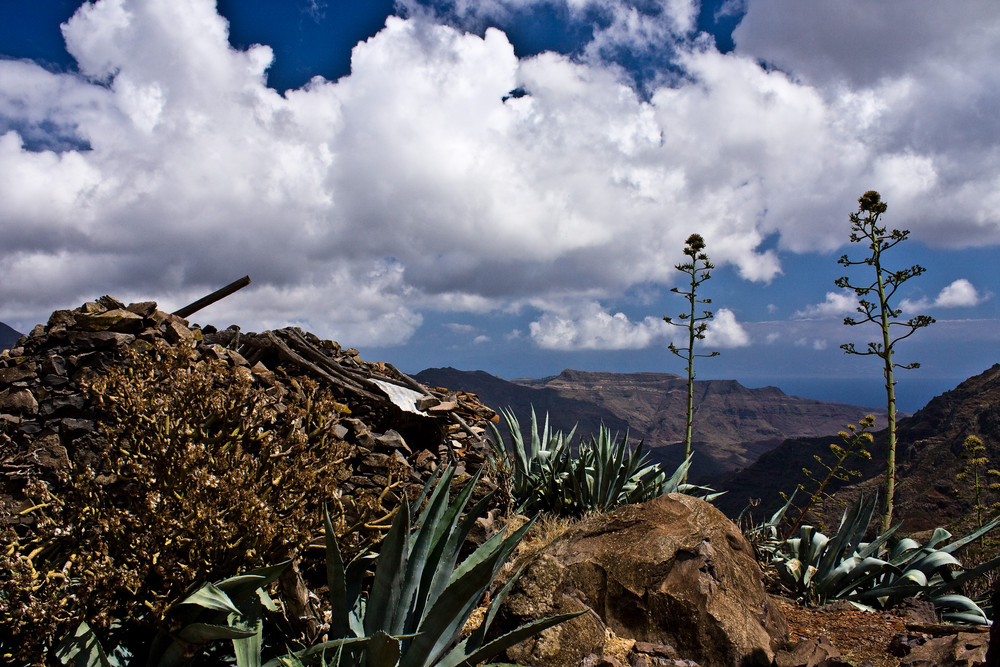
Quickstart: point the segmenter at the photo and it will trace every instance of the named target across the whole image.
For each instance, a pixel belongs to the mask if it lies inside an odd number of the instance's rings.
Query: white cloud
[[[852,292],[846,291],[826,292],[824,303],[810,305],[794,314],[793,317],[800,319],[838,317],[855,311],[858,306],[857,298]]]
[[[454,333],[468,335],[476,332],[478,328],[472,325],[460,323],[446,323],[442,325]]]
[[[929,308],[941,308],[970,307],[978,305],[987,299],[989,295],[980,294],[970,281],[964,278],[956,280],[941,290],[933,302],[925,298],[916,300],[904,300],[900,302],[900,308],[908,313]]]
[[[537,320],[530,323],[530,335],[535,344],[544,349],[567,351],[578,350],[606,350],[643,349],[662,339],[664,346],[672,328],[661,319],[649,316],[640,321],[632,321],[623,313],[610,314],[596,302],[589,302],[570,308],[556,308],[545,313]]]
[[[783,2],[751,4],[734,53],[724,54],[688,37],[697,6],[688,0],[658,3],[659,13],[634,2],[605,3],[612,18],[581,60],[549,53],[519,60],[503,32],[469,33],[432,22],[426,12],[389,20],[382,31],[353,50],[351,75],[333,83],[320,79],[282,96],[265,85],[270,48],[233,49],[212,0],[103,0],[85,5],[64,27],[65,40],[83,75],[54,74],[30,63],[0,60],[0,298],[4,319],[27,328],[56,308],[71,307],[104,293],[187,302],[249,272],[255,283],[239,296],[240,309],[217,306],[253,329],[307,317],[316,331],[358,345],[406,341],[420,326],[422,310],[481,313],[536,299],[608,300],[637,285],[673,285],[684,239],[695,230],[706,238],[711,259],[750,280],[768,282],[781,274],[778,251],[829,250],[845,242],[848,214],[861,191],[878,187],[891,207],[887,216],[925,243],[984,244],[1000,242],[1000,119],[980,110],[997,108],[1000,16],[971,1],[950,24],[929,4],[925,13],[875,9],[874,23],[900,38],[901,58],[881,45],[865,67],[851,52],[847,19],[856,4],[829,3],[820,10],[836,40],[791,41],[773,55],[761,44],[805,26],[808,17]],[[589,305],[577,313],[546,311],[531,328],[534,340],[559,349],[630,349],[653,343],[659,320],[634,322]],[[639,96],[601,56],[605,45],[656,44],[687,77]],[[522,10],[529,0],[455,3],[456,12],[479,16]],[[798,316],[821,316],[843,305],[829,299]],[[583,17],[597,3],[566,0],[565,7]],[[788,16],[768,25],[769,4],[784,8]],[[501,103],[503,94],[520,85],[530,94]],[[787,71],[761,69],[758,57],[778,64]],[[776,235],[778,250],[761,246]]]
[[[730,309],[720,308],[714,312],[714,318],[709,320],[703,344],[708,347],[717,348],[731,348],[744,347],[750,344],[750,336],[743,327],[736,319],[735,315]]]

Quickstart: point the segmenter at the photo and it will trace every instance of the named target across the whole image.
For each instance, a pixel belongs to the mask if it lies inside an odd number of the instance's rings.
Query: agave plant
[[[587,512],[605,510],[621,504],[644,502],[665,493],[680,492],[710,500],[720,495],[709,488],[685,483],[691,460],[690,456],[670,476],[660,464],[650,464],[641,441],[634,449],[629,446],[627,433],[620,440],[602,425],[597,435],[580,444],[574,457],[571,445],[573,430],[569,435],[551,431],[547,414],[541,430],[532,408],[530,438],[526,443],[516,417],[510,409],[502,411],[512,442],[512,452],[508,452],[497,428],[493,425],[493,456],[504,461],[512,473],[512,493],[519,512],[546,511],[563,515],[581,515]]]
[[[214,583],[206,583],[193,593],[169,607],[165,614],[164,626],[153,639],[144,664],[153,667],[173,667],[190,663],[214,641],[230,639],[238,666],[259,664],[262,636],[262,616],[264,608],[275,612],[277,608],[265,589],[281,575],[291,562],[284,563],[262,568]],[[116,643],[109,652],[104,650],[96,634],[85,621],[56,648],[56,657],[63,665],[107,667],[119,667],[132,662],[132,651],[123,643]]]
[[[1000,525],[1000,517],[952,543],[943,544],[952,534],[939,527],[925,546],[908,537],[888,546],[892,534],[899,528],[899,524],[867,543],[862,540],[875,511],[877,496],[862,498],[844,514],[836,534],[830,539],[810,525],[800,526],[798,536],[781,542],[772,563],[783,583],[796,594],[815,602],[843,599],[878,609],[889,609],[908,597],[922,597],[933,603],[944,621],[958,623],[989,624],[986,614],[972,599],[954,592],[964,583],[1000,566],[1000,557],[964,571],[954,554],[966,545]]]
[[[486,541],[460,563],[460,549],[474,522],[483,515],[493,496],[488,494],[463,515],[477,478],[466,485],[449,505],[449,491],[455,470],[448,468],[435,485],[432,477],[412,510],[405,497],[380,548],[370,586],[366,574],[372,558],[368,554],[345,565],[329,517],[325,514],[327,579],[330,593],[332,640],[267,663],[267,667],[310,664],[326,660],[326,655],[337,656],[337,662],[369,667],[454,667],[480,664],[534,634],[580,614],[564,614],[531,622],[490,641],[486,634],[517,576],[511,578],[492,600],[479,627],[463,639],[461,631],[514,548],[534,522],[530,522],[505,538],[501,533]],[[426,496],[428,501],[417,517],[414,513]]]

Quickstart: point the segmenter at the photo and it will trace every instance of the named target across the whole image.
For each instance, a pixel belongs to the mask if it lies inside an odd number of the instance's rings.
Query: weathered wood
[[[337,377],[303,357],[289,347],[285,342],[281,340],[272,332],[268,331],[263,335],[272,343],[279,354],[288,360],[298,364],[325,378],[332,383],[345,388],[369,400],[376,402],[386,402],[385,398],[367,390],[357,383],[342,377]]]
[[[245,276],[218,290],[174,312],[173,314],[180,317],[185,318],[198,311],[232,294],[250,284],[251,280],[249,276]]]

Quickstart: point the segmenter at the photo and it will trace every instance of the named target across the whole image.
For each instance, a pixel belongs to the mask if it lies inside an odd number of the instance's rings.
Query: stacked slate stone
[[[386,484],[389,467],[409,469],[410,483],[419,486],[438,465],[455,464],[460,475],[480,468],[488,452],[487,421],[497,421],[497,415],[471,394],[426,388],[385,362],[364,362],[356,351],[294,328],[247,334],[235,326],[220,331],[211,326],[199,327],[178,316],[158,310],[155,302],[124,304],[107,295],[73,310],[60,310],[0,354],[0,521],[15,522],[28,501],[19,493],[28,479],[61,479],[70,470],[70,461],[86,461],[87,442],[101,435],[99,418],[79,386],[122,361],[127,350],[149,351],[161,342],[191,349],[191,361],[232,366],[282,396],[294,379],[307,377],[330,388],[350,410],[338,416],[337,435],[352,446],[351,476],[339,486],[345,493]]]

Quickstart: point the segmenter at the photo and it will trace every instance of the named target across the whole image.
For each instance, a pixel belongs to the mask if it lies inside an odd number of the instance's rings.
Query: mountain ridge
[[[477,394],[484,403],[497,410],[510,406],[523,426],[527,426],[532,405],[541,421],[547,412],[552,428],[567,431],[576,425],[579,436],[595,432],[602,422],[613,431],[628,430],[633,441],[643,440],[653,459],[668,465],[677,465],[682,460],[687,391],[687,379],[675,374],[650,372],[620,373],[566,369],[561,374],[537,379],[521,378],[510,382],[481,371],[462,371],[449,367],[419,371],[414,377],[424,384],[460,389]],[[692,480],[708,482],[749,464],[787,438],[835,433],[876,409],[791,396],[772,386],[751,390],[735,380],[696,380]]]
[[[7,324],[0,322],[0,350],[11,348],[22,335]]]
[[[897,465],[894,521],[902,521],[904,531],[925,530],[951,522],[968,521],[973,512],[972,492],[957,493],[964,485],[955,479],[963,463],[963,442],[968,435],[975,435],[983,439],[990,468],[1000,465],[1000,363],[967,379],[954,388],[935,397],[913,415],[899,419],[897,425]],[[789,439],[763,455],[753,464],[722,481],[719,487],[729,492],[716,503],[732,517],[752,498],[761,501],[758,512],[762,517],[782,504],[778,492],[789,493],[802,478],[801,468],[815,466],[814,455],[826,455],[828,444],[837,441],[833,437]],[[882,493],[888,429],[882,428],[874,434],[870,461],[854,460],[851,467],[862,473],[858,481],[848,485],[834,486],[835,496],[842,501],[852,502],[861,493]],[[827,523],[838,519],[844,505],[835,502],[820,510]],[[1000,494],[990,500],[1000,500]]]

